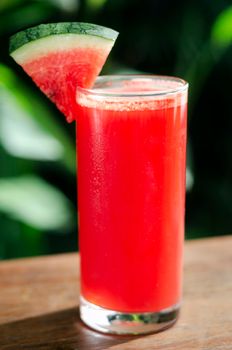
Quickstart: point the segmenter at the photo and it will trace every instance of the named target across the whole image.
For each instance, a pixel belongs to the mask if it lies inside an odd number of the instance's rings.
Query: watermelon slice
[[[24,30],[12,36],[10,40],[10,54],[13,58],[25,71],[33,80],[42,91],[55,103],[58,108],[66,117],[69,122],[75,120],[77,108],[75,97],[77,86],[87,88],[91,88],[97,76],[100,72],[105,62],[108,55],[111,50],[118,35],[116,31],[102,26],[86,23],[70,22],[72,23],[62,23],[42,24],[35,27]]]

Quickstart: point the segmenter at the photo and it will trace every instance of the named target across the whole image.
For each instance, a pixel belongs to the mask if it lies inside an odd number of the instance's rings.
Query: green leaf
[[[62,11],[73,13],[75,11],[77,11],[80,5],[80,1],[78,0],[46,0],[42,0],[42,2],[48,2],[52,4],[54,6]]]
[[[192,146],[190,137],[188,138],[187,147],[187,152],[186,177],[186,191],[189,192],[191,191],[194,185],[194,170],[193,153]]]
[[[19,257],[42,255],[41,254],[47,253],[46,244],[46,236],[41,231],[19,222],[11,219],[5,215],[0,213],[0,225],[1,229],[0,242],[0,259],[20,258]]]
[[[47,19],[53,14],[54,10],[53,6],[47,6],[47,4],[43,5],[37,2],[32,2],[34,3],[20,4],[22,5],[17,7],[13,5],[11,11],[6,11],[6,13],[2,12],[0,20],[0,33],[6,33],[15,32],[23,28],[32,26],[38,23],[44,22]]]
[[[13,7],[17,7],[16,6],[21,4],[22,2],[22,0],[1,0],[0,3],[0,14],[3,11],[7,10]]]
[[[19,243],[18,241],[18,252],[19,256],[24,257],[35,256],[40,255],[46,252],[46,247],[44,233],[34,228],[21,224],[20,241]]]
[[[15,156],[28,159],[40,160],[59,161],[63,162],[70,172],[75,174],[76,166],[76,159],[75,144],[70,140],[65,128],[62,128],[41,99],[36,96],[23,84],[19,80],[9,68],[0,64],[0,140],[8,153]]]
[[[3,146],[8,153],[16,157],[37,160],[42,160],[57,161],[62,159],[64,151],[63,145],[54,136],[49,134],[46,130],[41,128],[35,120],[31,118],[27,110],[22,108],[15,96],[6,90],[0,88],[0,112],[1,116],[0,123],[0,139]]]
[[[86,2],[89,9],[92,10],[99,10],[104,6],[107,1],[108,0],[87,0],[87,2]]]
[[[13,178],[6,178],[0,179],[0,210],[11,217],[32,227],[42,230],[59,230],[63,229],[72,222],[73,216],[73,209],[68,199],[58,190],[40,178],[32,175]]]
[[[230,45],[232,42],[232,6],[230,6],[220,13],[212,26],[211,37],[213,43],[219,46],[223,46],[224,47]]]

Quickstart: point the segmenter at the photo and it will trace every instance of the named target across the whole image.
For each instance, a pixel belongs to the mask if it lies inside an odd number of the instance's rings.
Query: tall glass
[[[77,131],[79,228],[79,237],[81,260],[81,290],[80,309],[81,319],[92,328],[106,333],[148,333],[166,328],[176,321],[180,307],[182,283],[182,259],[184,232],[186,149],[187,94],[188,85],[185,81],[173,77],[141,75],[119,76],[100,76],[91,90],[78,88],[77,93],[78,112]]]

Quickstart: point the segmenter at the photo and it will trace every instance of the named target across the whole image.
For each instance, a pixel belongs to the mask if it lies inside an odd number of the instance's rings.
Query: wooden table
[[[78,350],[87,349],[101,350],[105,349],[118,350],[138,350],[142,349],[153,350],[189,350],[198,349],[227,350],[232,349],[232,237],[227,237],[198,240],[186,242],[185,257],[184,298],[181,315],[176,325],[168,330],[160,333],[141,337],[103,335],[91,330],[82,324],[80,320],[78,310],[79,276],[78,272],[79,256],[75,254],[67,254],[55,256],[0,262],[0,350],[9,350],[34,349],[38,350],[57,349]]]

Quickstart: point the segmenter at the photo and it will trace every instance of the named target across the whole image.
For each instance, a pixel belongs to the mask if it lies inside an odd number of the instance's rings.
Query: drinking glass
[[[187,101],[188,84],[184,80],[173,77],[146,75],[114,75],[99,77],[92,89],[77,88],[78,116],[77,121],[78,187],[79,229],[79,241],[81,261],[81,282],[80,315],[84,323],[96,330],[107,333],[136,334],[154,332],[171,326],[177,319],[181,302],[185,199]]]

